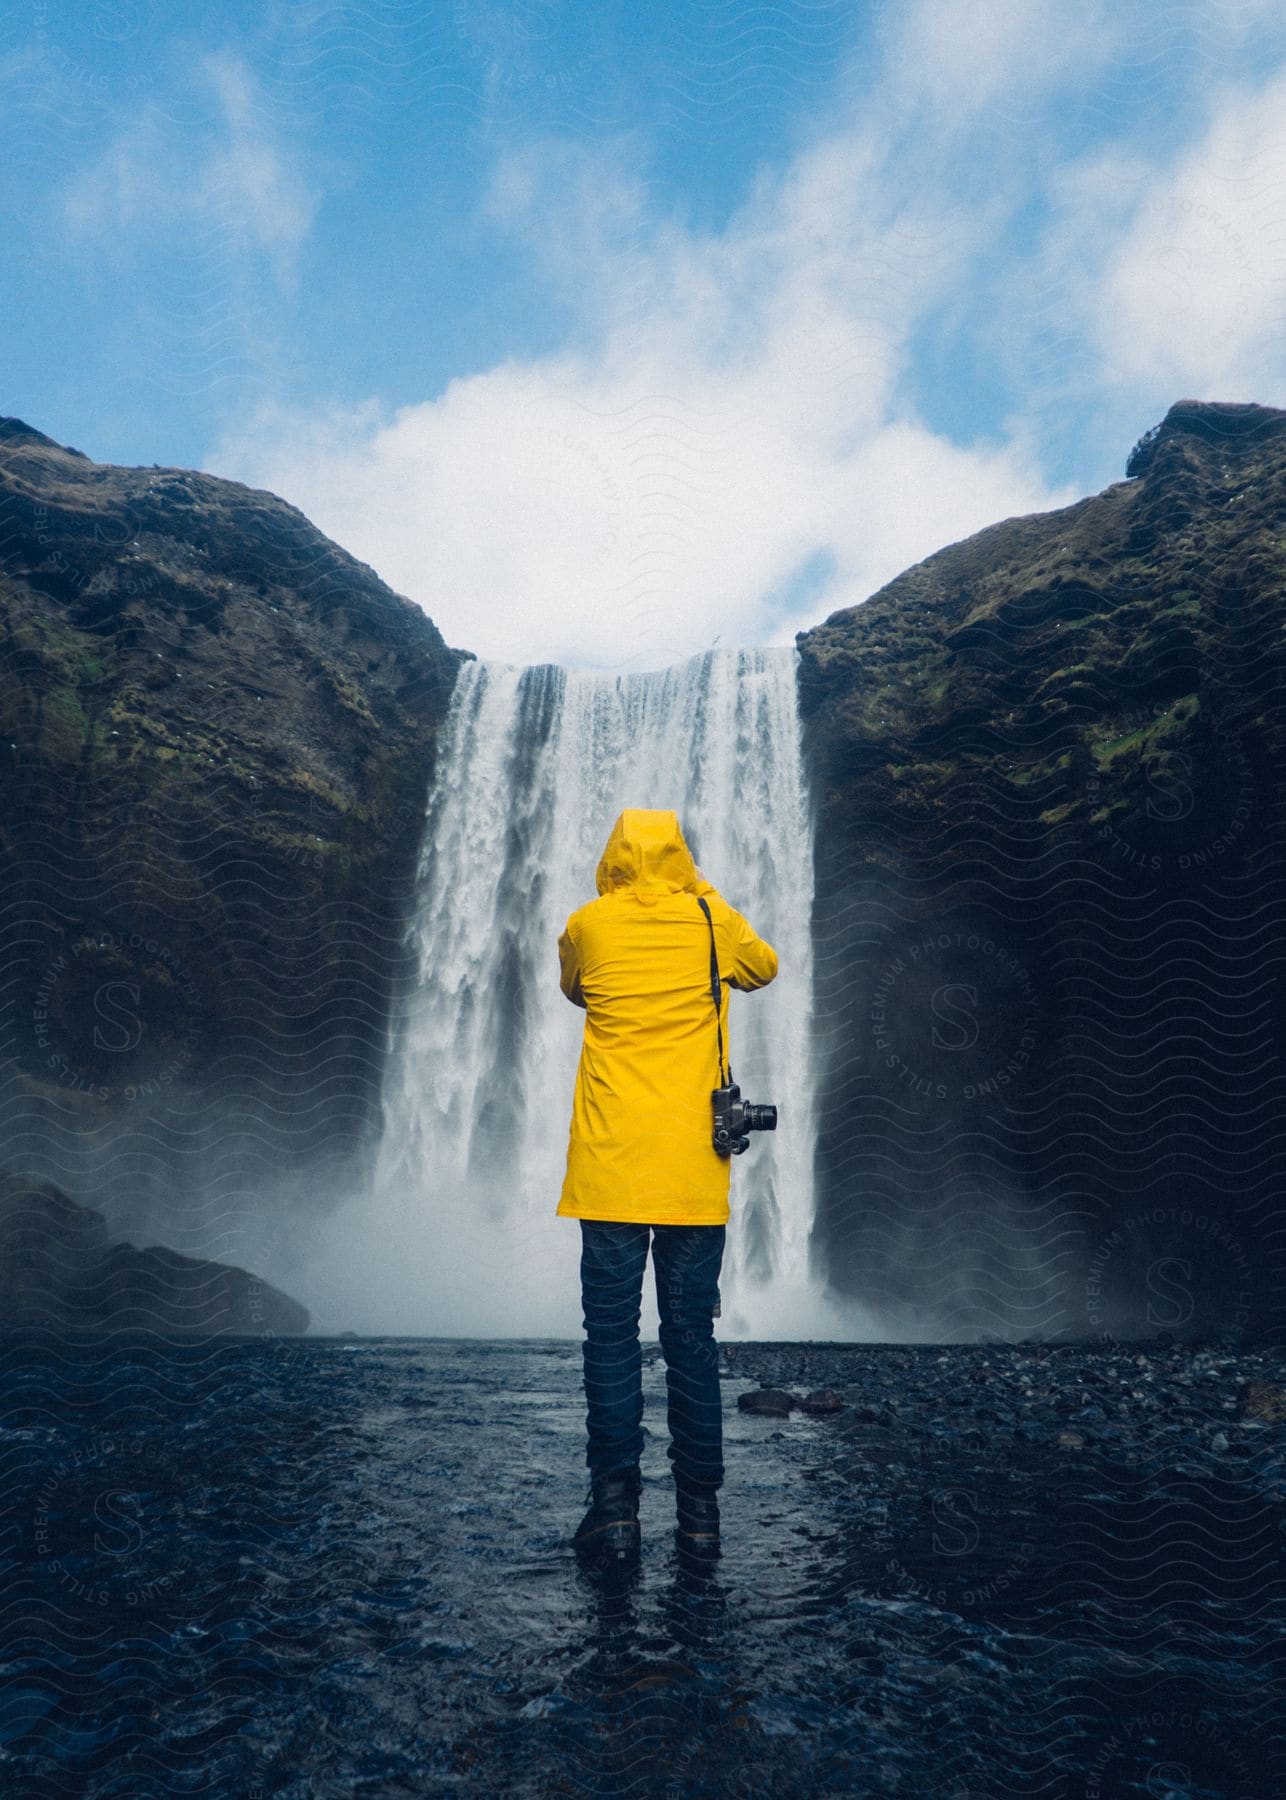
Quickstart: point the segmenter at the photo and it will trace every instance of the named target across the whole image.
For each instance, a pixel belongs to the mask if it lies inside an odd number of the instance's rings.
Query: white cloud
[[[643,231],[638,190],[621,171],[619,150],[596,181],[592,158],[557,145],[544,167],[533,146],[499,172],[492,201],[565,283],[581,280],[587,341],[576,351],[453,381],[442,396],[385,417],[377,402],[322,417],[266,408],[223,437],[203,466],[281,494],[433,616],[449,641],[506,662],[554,661],[613,670],[660,667],[720,642],[781,643],[837,606],[858,602],[917,558],[1004,515],[1061,504],[1077,496],[1044,487],[1028,446],[956,447],[910,419],[890,417],[914,324],[958,282],[994,227],[993,211],[902,198],[872,128],[818,144],[782,178],[764,174],[724,233],[701,237],[665,222]],[[827,551],[836,569],[830,588],[784,619],[771,599],[815,552]]]
[[[131,122],[94,161],[77,172],[62,192],[63,219],[80,237],[114,238],[133,231],[142,219],[159,223],[174,206],[173,172],[166,169],[159,118],[150,111]]]
[[[1212,96],[1210,120],[1203,138],[1164,168],[1135,169],[1117,191],[1132,201],[1122,236],[1108,236],[1084,296],[1105,380],[1211,399],[1277,401],[1286,397],[1286,105],[1286,73],[1253,91],[1224,85]]]
[[[950,133],[970,121],[979,109],[1003,98],[1028,104],[1039,94],[1084,77],[1088,71],[1109,61],[1122,29],[1123,9],[1108,9],[1101,0],[1082,0],[1072,8],[1063,0],[973,0],[969,5],[947,0],[912,0],[896,9],[896,24],[889,47],[889,72],[903,100],[916,100],[942,112],[937,121],[941,133]]]
[[[62,192],[62,215],[73,234],[125,257],[168,236],[182,248],[196,232],[199,248],[225,258],[266,257],[277,282],[286,286],[293,278],[297,255],[312,225],[320,195],[304,173],[302,150],[288,143],[272,125],[253,71],[234,53],[222,49],[197,58],[195,80],[210,112],[195,131],[164,109],[150,105],[120,130],[104,151],[71,178]]]
[[[724,229],[700,234],[651,207],[639,139],[587,146],[536,139],[498,158],[484,208],[489,222],[519,240],[543,283],[573,309],[577,328],[560,355],[501,364],[389,417],[377,401],[333,415],[264,410],[229,429],[205,467],[281,493],[433,615],[449,641],[513,663],[552,660],[610,670],[663,666],[720,641],[780,643],[838,606],[857,603],[914,561],[1000,518],[1063,506],[1080,494],[1042,479],[1038,438],[1079,407],[1135,433],[1183,392],[1266,398],[1265,365],[1281,313],[1281,82],[1252,95],[1219,89],[1209,132],[1167,168],[1132,146],[1125,116],[1112,149],[1060,164],[1054,93],[1074,81],[1117,82],[1113,57],[1146,65],[1151,15],[1082,8],[1072,22],[1053,0],[1011,0],[967,10],[924,1],[883,28],[886,77],[863,91],[860,107],[800,151],[784,172],[760,168]],[[927,428],[909,397],[922,327],[947,321],[979,361],[969,380],[1013,387],[1005,437],[960,445]],[[1021,212],[1045,202],[1052,220],[1033,269],[1017,269],[1010,231]],[[821,562],[832,571],[826,589],[784,604],[800,571]],[[993,314],[975,319],[978,290],[995,299]]]

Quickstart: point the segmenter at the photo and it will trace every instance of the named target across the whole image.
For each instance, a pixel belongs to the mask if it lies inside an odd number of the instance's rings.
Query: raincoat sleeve
[[[568,928],[559,936],[558,945],[560,964],[560,987],[567,999],[577,1006],[587,1010],[587,1003],[582,992],[580,957],[579,949],[571,933],[569,920]]]
[[[759,938],[745,919],[731,907],[698,870],[691,890],[699,897],[713,896],[718,901],[726,916],[722,921],[733,946],[733,969],[726,978],[730,986],[741,991],[751,991],[771,983],[778,971],[778,960],[775,950],[765,941]]]
[[[775,950],[755,933],[745,918],[729,906],[727,924],[733,947],[733,969],[727,978],[729,985],[741,991],[750,991],[763,987],[772,981],[778,972],[778,960]]]

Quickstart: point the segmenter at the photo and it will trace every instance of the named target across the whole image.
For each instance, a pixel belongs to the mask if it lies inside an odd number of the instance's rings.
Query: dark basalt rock
[[[832,1415],[843,1410],[845,1403],[842,1396],[833,1389],[821,1389],[810,1392],[797,1402],[804,1413],[816,1416]]]
[[[1126,462],[1125,473],[1130,478],[1141,476],[1151,467],[1156,457],[1172,441],[1185,437],[1199,437],[1217,445],[1233,439],[1251,436],[1261,439],[1286,432],[1286,413],[1252,403],[1224,403],[1185,399],[1174,403],[1161,422],[1149,429],[1135,446]]]
[[[1266,1424],[1286,1424],[1286,1386],[1266,1381],[1247,1382],[1239,1394],[1237,1413],[1239,1418],[1259,1421]]]
[[[1186,1342],[1286,1331],[1286,1243],[1271,1204],[1286,1188],[1286,1015],[1279,978],[1286,956],[1286,659],[1281,528],[1286,514],[1286,410],[1180,400],[1132,452],[1128,478],[1056,512],[1007,519],[931,555],[864,602],[797,636],[804,754],[815,812],[814,1013],[820,1062],[814,1251],[835,1287],[869,1306],[881,1324],[932,1337],[1152,1338],[1160,1326]]]
[[[111,1242],[103,1215],[75,1202],[54,1184],[0,1173],[0,1330],[144,1330],[167,1334],[299,1335],[306,1331],[310,1315],[305,1307],[240,1267],[186,1256],[162,1246],[143,1247]]]
[[[777,1417],[787,1416],[798,1403],[795,1396],[784,1390],[768,1388],[741,1394],[738,1399],[739,1410],[759,1415]]]
[[[263,1190],[285,1179],[312,1205],[320,1183],[342,1187],[379,1132],[378,1097],[390,993],[407,971],[402,935],[437,736],[463,652],[448,648],[430,619],[276,495],[194,470],[101,465],[14,418],[0,419],[0,882],[6,899],[0,953],[5,985],[6,1132],[24,1141],[24,1166],[52,1175],[74,1165],[92,1139],[95,1168],[121,1168],[121,1188],[105,1172],[101,1196],[109,1218],[164,1234],[176,1200],[262,1205]],[[167,1130],[148,1118],[161,1101]]]
[[[1133,449],[1125,481],[1051,514],[1007,519],[944,549],[798,638],[804,763],[816,816],[814,1013],[820,1066],[814,1255],[832,1287],[922,1337],[1224,1340],[1283,1327],[1286,1245],[1269,1205],[1286,1187],[1286,1015],[1279,989],[1286,958],[1286,643],[1281,630],[1286,411],[1183,399]],[[460,660],[427,617],[275,495],[191,470],[102,466],[15,419],[0,419],[0,964],[5,974],[5,1127],[31,1174],[55,1175],[91,1150],[113,1228],[163,1237],[177,1205],[259,1208],[274,1188],[308,1208],[355,1181],[376,1138],[389,1000],[411,971],[402,934],[439,728]]]

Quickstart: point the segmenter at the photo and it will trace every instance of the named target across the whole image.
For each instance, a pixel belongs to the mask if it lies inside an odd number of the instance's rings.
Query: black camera
[[[752,1104],[742,1100],[740,1086],[731,1082],[712,1091],[714,1115],[713,1145],[719,1155],[726,1156],[744,1153],[749,1145],[749,1132],[759,1130],[776,1130],[778,1109],[772,1104]]]

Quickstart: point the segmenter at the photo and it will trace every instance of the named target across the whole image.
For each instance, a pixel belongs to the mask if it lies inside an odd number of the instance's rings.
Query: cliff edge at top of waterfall
[[[1234,701],[1214,689],[1254,656],[1275,654],[1280,608],[1280,524],[1286,492],[1286,411],[1260,405],[1204,402],[1181,399],[1137,443],[1127,459],[1127,478],[1064,508],[1003,520],[940,550],[900,574],[872,597],[799,634],[801,715],[808,731],[821,803],[837,803],[858,780],[867,816],[917,812],[933,817],[945,803],[965,804],[954,788],[962,757],[1013,777],[1016,816],[1026,816],[1035,784],[1051,783],[1042,821],[1056,827],[1077,812],[1073,795],[1053,798],[1060,772],[1076,771],[1075,791],[1126,807],[1123,775],[1138,774],[1163,737],[1167,754],[1178,753]],[[1127,734],[1116,728],[1140,709],[1148,711],[1142,742],[1087,784],[1079,767]],[[876,797],[869,778],[878,764],[888,779]]]
[[[441,724],[464,651],[449,649],[432,620],[275,494],[192,469],[103,465],[12,417],[0,419],[0,713],[0,872],[13,920],[5,962],[15,1081],[24,1105],[49,1107],[28,1125],[51,1176],[65,1169],[66,1137],[145,1107],[151,1091],[211,1093],[225,1080],[248,1098],[252,1150],[240,1181],[284,1158],[301,1177],[316,1156],[332,1166],[374,1127],[387,1005]],[[94,1035],[95,997],[111,992],[133,1007],[132,1021]],[[178,1172],[158,1150],[153,1214],[169,1219]],[[150,1216],[145,1196],[130,1193],[130,1225]]]
[[[177,815],[191,813],[190,828],[227,824],[247,843],[336,866],[346,851],[368,849],[421,811],[438,728],[464,651],[448,648],[432,620],[275,494],[191,469],[100,465],[15,418],[0,418],[0,517],[3,521],[3,644],[0,689],[7,738],[1,748],[11,807],[20,789],[29,807],[47,779],[129,802],[130,829],[146,834],[149,820],[164,819],[180,842],[192,841]]]
[[[472,652],[449,648],[423,608],[389,588],[372,569],[323,534],[301,511],[272,492],[212,474],[177,467],[100,464],[16,418],[0,415],[0,499],[5,521],[4,567],[8,602],[21,587],[61,604],[67,625],[104,637],[124,626],[137,633],[151,615],[170,614],[184,628],[183,654],[216,667],[220,659],[206,639],[221,639],[230,654],[254,648],[283,663],[292,649],[311,653],[342,701],[343,648],[368,650],[366,688],[413,707],[452,681],[456,666]],[[287,694],[287,712],[270,721],[238,707],[234,720],[269,738],[285,732],[307,695]],[[286,615],[252,641],[244,636],[246,610]],[[248,666],[239,685],[254,690]],[[221,703],[236,705],[236,695],[220,695]]]

